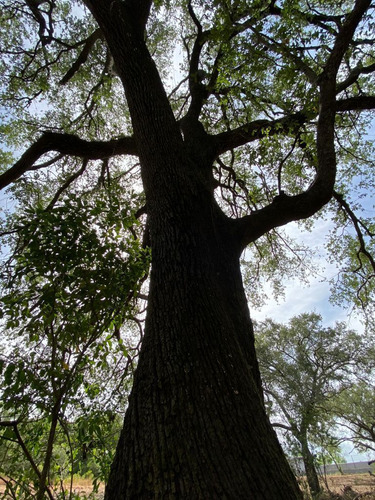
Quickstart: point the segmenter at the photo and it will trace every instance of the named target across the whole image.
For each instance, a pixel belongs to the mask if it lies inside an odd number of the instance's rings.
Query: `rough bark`
[[[125,422],[106,492],[106,500],[161,498],[213,498],[296,499],[301,494],[264,411],[249,315],[239,269],[241,243],[232,230],[233,222],[226,218],[214,202],[210,156],[205,147],[205,133],[198,127],[185,127],[183,138],[170,108],[155,67],[143,43],[129,30],[127,45],[116,52],[119,41],[112,26],[107,36],[123,81],[133,122],[134,134],[140,156],[143,182],[145,187],[152,252],[152,269],[145,335]],[[147,73],[139,61],[147,66]]]
[[[106,500],[160,498],[299,499],[299,490],[264,411],[257,363],[254,350],[252,329],[239,271],[238,248],[230,237],[228,222],[204,193],[197,193],[185,207],[180,204],[168,220],[153,220],[158,229],[152,232],[153,266],[145,337],[123,430],[106,493]]]

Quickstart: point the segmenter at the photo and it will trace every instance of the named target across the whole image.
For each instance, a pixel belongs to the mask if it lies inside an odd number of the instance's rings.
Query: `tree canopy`
[[[372,118],[366,111],[374,109],[373,84],[373,22],[371,5],[357,5],[345,23],[346,16],[353,6],[351,2],[306,3],[302,2],[254,2],[248,5],[238,2],[171,2],[145,2],[147,13],[152,5],[145,32],[145,41],[156,63],[175,116],[186,138],[191,137],[191,148],[199,135],[200,153],[212,160],[215,195],[226,214],[239,220],[238,228],[246,224],[246,215],[253,214],[250,233],[243,236],[243,244],[257,240],[252,257],[248,259],[253,286],[260,274],[279,286],[283,277],[300,271],[307,249],[284,240],[286,236],[274,229],[290,221],[308,218],[331,198],[332,180],[322,178],[330,169],[318,167],[320,161],[337,171],[333,197],[322,213],[332,217],[333,227],[328,247],[340,270],[334,287],[336,301],[362,306],[371,304],[374,268],[373,253],[373,224],[369,210],[373,193],[373,141],[365,135]],[[43,191],[42,205],[60,203],[69,191],[81,193],[87,182],[101,184],[104,179],[127,178],[134,187],[134,176],[139,176],[138,154],[127,104],[106,37],[83,2],[2,2],[2,123],[1,127],[3,171],[0,183],[2,188],[19,179],[13,191]],[[320,112],[327,75],[333,78],[329,109],[335,116],[335,128],[331,127],[332,142],[321,128],[321,147],[315,148],[317,130],[324,125]],[[23,152],[17,162],[10,151]]]
[[[233,498],[242,498],[252,485],[254,498],[274,498],[276,488],[280,498],[298,498],[299,493],[264,413],[252,331],[238,261],[245,248],[247,299],[258,301],[257,283],[262,276],[279,291],[283,278],[305,269],[309,250],[291,241],[281,228],[292,221],[311,229],[317,217],[329,218],[333,223],[328,249],[339,270],[334,290],[337,301],[357,305],[369,314],[374,302],[374,222],[370,212],[374,189],[374,150],[367,134],[375,107],[374,5],[368,0],[311,1],[141,0],[1,0],[0,98],[2,163],[0,189],[8,188],[1,231],[8,260],[3,267],[2,302],[5,335],[24,335],[53,354],[51,382],[56,380],[54,369],[63,375],[56,390],[73,388],[64,382],[91,338],[94,357],[105,338],[125,337],[129,318],[140,327],[142,346],[132,394],[107,491],[107,498],[163,496],[208,497],[230,491]],[[145,333],[142,327],[144,290],[150,280]],[[272,480],[254,480],[268,465],[273,471]],[[48,491],[44,469],[38,499]],[[7,381],[12,384],[12,368],[4,367]]]

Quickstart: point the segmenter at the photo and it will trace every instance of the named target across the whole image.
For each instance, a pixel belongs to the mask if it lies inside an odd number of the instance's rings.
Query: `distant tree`
[[[375,386],[374,381],[365,380],[361,380],[333,401],[333,409],[340,419],[340,424],[343,426],[346,438],[353,443],[355,447],[361,451],[375,452]]]
[[[316,461],[311,449],[311,444],[329,443],[335,423],[335,415],[331,407],[331,401],[352,386],[356,372],[361,369],[364,349],[362,337],[353,331],[347,329],[344,323],[336,323],[333,328],[323,327],[321,315],[313,313],[305,313],[291,319],[288,325],[283,325],[267,320],[257,325],[256,346],[267,406],[273,427],[286,430],[299,444],[299,450],[302,457],[309,487],[312,495],[317,495],[321,489],[316,468]]]
[[[16,210],[30,207],[48,211],[58,227],[63,221],[63,208],[71,198],[84,199],[93,191],[105,192],[119,185],[111,200],[128,201],[141,224],[134,235],[151,249],[151,268],[145,329],[131,397],[106,492],[107,500],[163,498],[245,498],[294,500],[302,496],[265,412],[247,298],[257,297],[259,275],[276,284],[306,261],[299,245],[292,245],[280,228],[286,223],[328,216],[351,240],[347,267],[356,277],[346,294],[359,294],[359,304],[372,304],[375,290],[372,223],[356,204],[364,184],[371,200],[374,191],[373,146],[365,137],[371,121],[368,111],[375,109],[374,83],[375,57],[373,6],[371,0],[230,0],[0,0],[1,13],[0,84],[1,142],[3,146],[0,188],[8,188],[17,200]],[[92,300],[92,320],[102,297],[110,318],[112,309],[107,293],[123,274],[110,270],[106,286],[83,288]],[[22,254],[22,243],[18,247],[16,218],[9,215],[2,230]],[[244,289],[239,261],[247,248],[249,294]],[[122,211],[104,207],[113,217],[112,235],[122,220]],[[119,233],[117,255],[112,245],[110,255],[126,256]],[[341,235],[330,255],[339,254]],[[127,303],[127,287],[117,303]],[[90,263],[82,252],[83,269]],[[44,237],[57,238],[53,230]],[[84,219],[86,206],[79,207]]]

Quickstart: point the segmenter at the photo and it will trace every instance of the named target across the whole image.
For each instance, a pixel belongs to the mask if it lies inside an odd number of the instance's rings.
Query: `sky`
[[[334,306],[330,302],[330,288],[328,280],[338,272],[334,264],[328,264],[324,256],[326,252],[324,246],[325,240],[330,230],[330,221],[319,221],[311,232],[302,232],[296,225],[292,224],[287,229],[288,233],[297,240],[301,241],[305,244],[316,249],[317,256],[315,262],[319,268],[319,273],[310,276],[308,284],[302,283],[297,279],[290,279],[285,284],[285,298],[275,301],[272,297],[272,292],[269,286],[269,298],[262,308],[257,309],[251,308],[251,314],[252,318],[259,321],[268,317],[279,323],[287,323],[294,316],[308,312],[314,312],[321,314],[323,326],[333,326],[337,320],[346,322],[348,327],[359,332],[363,332],[363,326],[359,319],[350,310]],[[375,458],[374,453],[370,454],[360,453],[354,449],[352,444],[348,442],[341,445],[341,450],[346,462],[368,461]]]
[[[324,326],[333,326],[336,321],[346,321],[349,328],[362,332],[363,326],[358,317],[350,310],[335,306],[330,301],[330,289],[329,280],[337,275],[338,269],[335,264],[329,263],[327,252],[325,248],[326,240],[332,228],[332,223],[328,220],[318,220],[311,231],[303,230],[295,223],[290,223],[286,228],[286,233],[298,243],[302,243],[314,251],[315,255],[312,263],[317,267],[317,271],[309,276],[308,283],[300,282],[297,278],[285,280],[285,299],[281,298],[276,301],[272,296],[271,287],[265,288],[269,290],[268,299],[264,305],[258,309],[252,307],[251,316],[256,320],[262,320],[268,317],[277,322],[286,323],[294,316],[307,312],[315,312],[322,315]]]

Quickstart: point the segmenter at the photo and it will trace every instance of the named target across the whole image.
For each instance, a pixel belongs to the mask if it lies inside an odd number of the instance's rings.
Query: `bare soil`
[[[368,474],[339,474],[335,475],[327,475],[322,481],[322,485],[325,491],[321,496],[319,500],[375,500],[375,477]],[[303,490],[308,491],[307,485],[303,478],[301,478],[300,483]],[[310,498],[306,493],[306,500]]]
[[[341,475],[327,475],[323,486],[326,491],[328,486],[328,492],[321,497],[321,500],[375,500],[375,477],[368,474],[363,474]],[[80,479],[74,482],[74,492],[82,499],[86,498],[91,500],[102,500],[104,496],[104,485],[100,485],[98,494],[91,494],[92,490],[91,480],[87,479]],[[4,499],[3,493],[5,488],[3,483],[0,480],[0,499]],[[303,484],[303,480],[300,482]]]

